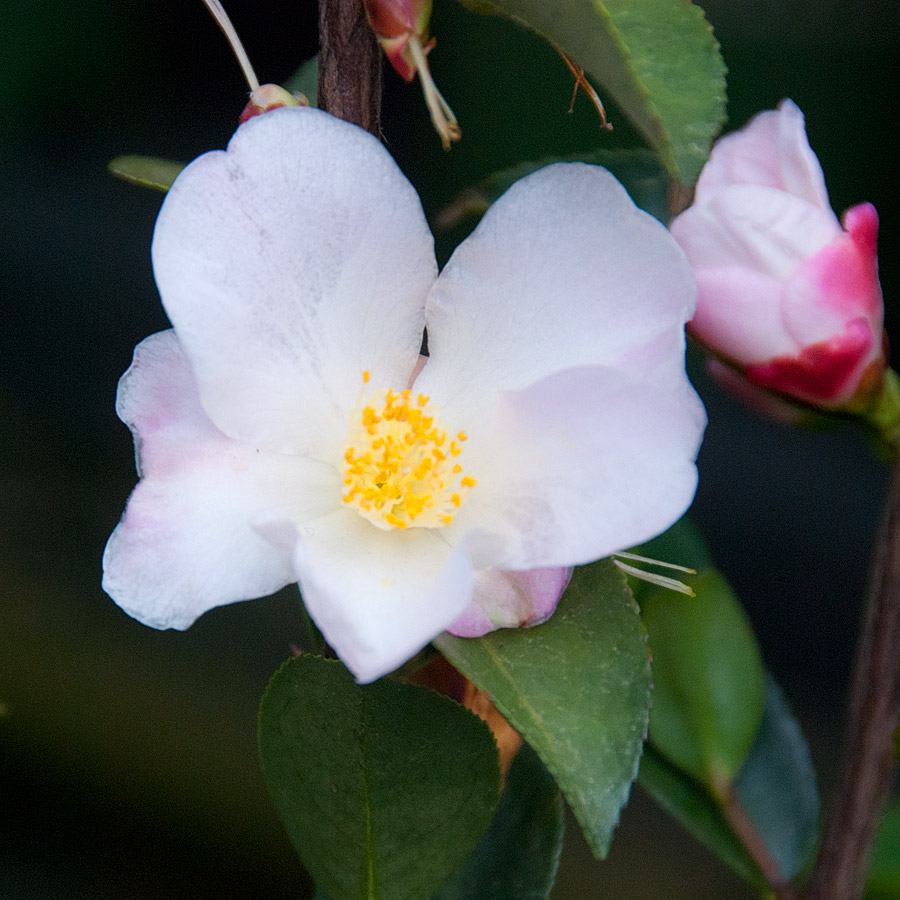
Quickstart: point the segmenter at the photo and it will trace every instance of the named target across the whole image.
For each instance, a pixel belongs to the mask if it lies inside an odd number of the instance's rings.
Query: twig
[[[320,42],[318,100],[319,106],[332,114],[362,127],[380,137],[381,63],[381,52],[365,14],[362,0],[320,0],[319,13]]]
[[[858,646],[852,688],[849,730],[845,761],[837,796],[811,878],[803,895],[804,900],[857,900],[862,894],[873,841],[892,784],[895,760],[892,737],[900,718],[900,467],[900,463],[894,468],[886,511],[874,559],[866,611]]]

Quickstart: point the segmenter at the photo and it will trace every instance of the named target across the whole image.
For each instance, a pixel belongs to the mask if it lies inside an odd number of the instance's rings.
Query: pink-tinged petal
[[[784,355],[796,352],[801,348],[788,331],[781,314],[784,288],[783,284],[771,276],[751,270],[735,267],[702,269],[697,271],[698,304],[696,313],[689,326],[689,333],[702,343],[742,365],[763,362],[775,355]]]
[[[680,333],[695,304],[695,288],[690,268],[666,229],[632,203],[624,189],[605,169],[581,164],[555,164],[516,182],[489,210],[473,233],[458,247],[430,293],[426,313],[431,358],[415,385],[436,399],[443,412],[471,433],[475,417],[489,416],[499,390],[520,390],[560,370],[580,366],[611,365],[665,333]]]
[[[879,226],[879,218],[875,207],[870,203],[861,203],[845,211],[842,217],[842,225],[844,229],[850,236],[862,257],[869,260],[877,267],[877,241]]]
[[[323,514],[335,507],[341,484],[334,469],[296,457],[266,453],[236,442],[219,432],[202,411],[190,366],[173,331],[153,335],[137,346],[133,364],[120,383],[117,407],[120,415],[134,432],[141,481],[132,494],[122,520],[110,538],[104,554],[104,590],[129,614],[152,627],[184,629],[211,607],[268,594],[295,580],[289,554],[264,539],[252,526],[253,516],[274,510],[300,521]]]
[[[755,116],[744,128],[717,141],[698,181],[695,201],[699,206],[708,203],[717,192],[732,185],[764,186],[787,192],[826,212],[831,210],[821,167],[807,140],[803,114],[791,100],[784,100],[776,111],[766,111]]]
[[[360,682],[370,682],[400,666],[446,628],[460,615],[473,597],[474,570],[463,548],[452,549],[437,531],[416,528],[388,531],[380,530],[349,509],[343,509],[300,530],[295,557],[295,565],[306,607],[330,645]]]
[[[820,251],[802,264],[785,285],[783,315],[786,326],[801,347],[826,340],[841,332],[847,323],[864,317],[876,339],[872,346],[879,344],[883,322],[883,300],[879,281],[875,245],[877,238],[877,214],[869,204],[854,209],[849,219],[855,230],[850,233],[842,232]]]
[[[154,271],[164,306],[193,365],[204,410],[225,434],[266,448],[313,455],[330,461],[337,452],[367,369],[374,384],[403,386],[417,359],[424,322],[424,298],[436,275],[432,241],[417,195],[381,144],[365,131],[314,109],[285,107],[252,119],[239,128],[226,150],[206,154],[187,167],[171,188],[157,222],[153,245]]]
[[[788,278],[805,259],[822,249],[841,232],[838,220],[830,210],[826,211],[784,192],[768,187],[738,185],[722,189],[705,204],[692,207],[674,219],[670,229],[695,270],[739,266],[784,280]]]
[[[828,340],[807,346],[798,355],[778,357],[764,364],[747,367],[746,374],[748,379],[759,386],[782,392],[818,405],[841,406],[855,395],[863,377],[880,348],[880,336],[876,337],[865,319],[860,318],[847,323],[841,332]]]
[[[698,479],[694,463],[706,422],[703,407],[684,375],[677,345],[683,342],[671,340],[672,347],[658,346],[617,369],[594,367],[565,370],[521,391],[503,393],[490,437],[476,452],[468,470],[478,480],[452,525],[445,529],[451,541],[465,544],[479,568],[527,569],[582,564],[638,544],[659,534],[680,517],[692,500]]]
[[[550,618],[569,582],[572,572],[571,568],[541,568],[524,571],[484,570],[476,573],[474,597],[471,603],[459,618],[446,629],[458,637],[478,637],[502,627],[529,627],[543,623]]]

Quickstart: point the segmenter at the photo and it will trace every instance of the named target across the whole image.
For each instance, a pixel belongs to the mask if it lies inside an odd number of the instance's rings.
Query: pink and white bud
[[[760,113],[743,129],[718,141],[699,179],[693,205],[674,220],[670,229],[691,262],[698,287],[698,308],[689,328],[692,335],[755,386],[820,408],[861,410],[869,406],[881,389],[886,365],[883,331],[883,303],[877,268],[878,215],[868,202],[849,209],[840,223],[830,206],[821,167],[806,138],[803,114],[795,104],[785,99],[777,110]]]

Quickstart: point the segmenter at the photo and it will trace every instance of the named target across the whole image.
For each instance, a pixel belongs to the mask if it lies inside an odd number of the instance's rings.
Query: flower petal
[[[695,270],[716,267],[742,266],[785,281],[804,260],[824,247],[842,232],[838,220],[830,210],[826,211],[784,192],[768,187],[737,185],[721,190],[705,204],[693,206],[674,219],[670,229]]]
[[[777,111],[768,111],[758,114],[742,129],[724,137],[717,141],[697,183],[695,203],[701,205],[709,202],[721,188],[738,184],[770,187],[787,192],[822,210],[831,211],[822,169],[808,142],[803,114],[791,100],[783,100]]]
[[[772,276],[745,268],[729,267],[700,269],[696,273],[699,300],[696,314],[689,327],[691,334],[707,346],[718,350],[720,354],[734,361],[743,365],[764,362],[773,356],[794,353],[801,348],[788,329],[782,315],[784,284]]]
[[[430,359],[417,382],[461,427],[474,428],[471,420],[479,406],[490,407],[498,390],[520,390],[556,372],[576,366],[611,365],[666,332],[681,332],[695,305],[693,274],[675,242],[659,222],[637,208],[614,177],[602,168],[581,164],[553,164],[517,182],[488,211],[474,232],[458,247],[430,293],[426,310]]]
[[[683,514],[693,498],[697,480],[695,462],[706,420],[703,407],[684,375],[677,341],[668,338],[671,347],[658,346],[618,368],[584,367],[558,373],[523,391],[503,393],[489,444],[482,447],[470,466],[478,481],[448,531],[450,539],[467,547],[478,568],[492,565],[509,570],[582,564],[641,543],[663,531]]]
[[[251,119],[239,128],[226,150],[206,154],[187,167],[171,188],[158,219],[153,244],[154,271],[164,305],[193,366],[204,410],[227,435],[271,449],[298,452],[330,459],[346,431],[347,415],[360,392],[363,369],[371,372],[374,384],[404,386],[416,362],[422,339],[424,298],[436,274],[432,239],[415,191],[377,140],[361,129],[314,109],[285,107]]]
[[[550,618],[569,582],[572,572],[571,568],[541,568],[524,571],[483,570],[476,573],[474,598],[460,617],[447,628],[450,633],[460,637],[478,637],[502,627],[529,627],[540,624]]]
[[[306,607],[328,642],[360,682],[368,682],[396,669],[452,623],[468,605],[473,593],[474,574],[470,560],[462,548],[452,549],[435,530],[421,529],[382,531],[352,511],[344,509],[301,529],[294,561]]]
[[[103,589],[129,614],[152,627],[184,629],[210,607],[266,595],[295,580],[289,554],[264,539],[250,524],[255,515],[275,509],[299,521],[324,514],[336,504],[340,489],[338,475],[329,467],[297,457],[264,453],[229,439],[215,428],[201,408],[190,366],[172,330],[151,336],[136,348],[134,362],[120,382],[117,407],[121,418],[134,432],[141,481],[130,498],[124,517],[109,539],[104,555]]]

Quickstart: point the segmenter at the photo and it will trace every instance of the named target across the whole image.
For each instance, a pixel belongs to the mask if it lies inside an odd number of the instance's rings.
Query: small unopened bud
[[[428,38],[428,26],[432,9],[432,0],[363,0],[369,21],[378,41],[394,69],[408,82],[418,73],[433,124],[441,139],[444,149],[449,149],[452,141],[460,140],[461,132],[454,113],[438,90],[432,78],[426,57],[435,44],[434,40]]]
[[[293,94],[278,85],[268,84],[259,87],[251,92],[249,101],[238,119],[241,124],[253,117],[280,107],[301,106],[309,106],[309,101],[302,93]]]
[[[776,110],[760,114],[742,130],[719,140],[700,176],[693,205],[674,220],[670,229],[692,265],[698,286],[698,306],[688,331],[729,368],[728,383],[733,388],[740,378],[785,400],[821,410],[865,414],[882,394],[886,367],[882,294],[878,278],[877,249],[878,216],[867,202],[847,210],[841,223],[831,210],[820,165],[807,142],[802,112],[787,100]]]

